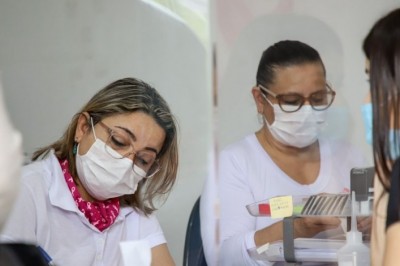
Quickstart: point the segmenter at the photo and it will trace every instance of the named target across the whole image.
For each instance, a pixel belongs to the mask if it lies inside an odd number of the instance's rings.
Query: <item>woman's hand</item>
[[[340,219],[336,217],[299,217],[301,218],[296,218],[294,221],[294,230],[295,238],[300,237],[312,237],[321,232],[324,231],[337,228],[341,223]]]
[[[358,231],[362,232],[363,238],[365,240],[370,240],[371,234],[372,222],[372,218],[371,216],[368,216],[364,217],[357,217],[357,227]]]
[[[341,223],[340,219],[336,217],[298,217],[294,219],[294,238],[303,237],[307,238],[312,237],[319,233],[326,230],[333,229],[337,228]],[[256,231],[254,238],[256,246],[259,246],[279,240],[283,240],[283,220],[262,229]]]

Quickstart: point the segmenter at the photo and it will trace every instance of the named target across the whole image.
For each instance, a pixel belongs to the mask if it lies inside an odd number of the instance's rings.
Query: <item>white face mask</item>
[[[275,121],[270,125],[264,116],[264,120],[269,130],[275,139],[283,144],[299,148],[303,148],[308,146],[318,140],[318,136],[325,121],[325,117],[326,111],[314,111],[310,105],[303,105],[297,112],[289,113],[282,111],[278,104],[273,104],[267,99],[266,99],[273,108],[275,117]]]
[[[106,152],[105,149],[105,143],[101,140],[96,138],[96,139],[86,154],[82,155],[76,154],[76,165],[79,178],[86,191],[93,197],[99,200],[104,200],[121,196],[135,193],[139,182],[146,176],[146,172],[134,164],[135,171],[132,170],[133,161],[127,158],[117,159],[111,156],[108,152],[117,152],[113,150]]]

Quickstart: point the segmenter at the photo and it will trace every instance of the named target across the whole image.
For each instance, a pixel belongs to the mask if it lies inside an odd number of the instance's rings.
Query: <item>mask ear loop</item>
[[[262,110],[258,112],[258,122],[261,124],[267,123],[268,127],[270,126],[263,113],[263,110]],[[273,104],[266,96],[262,91],[260,88],[258,88],[261,94],[263,99],[273,108],[274,108],[274,105]]]
[[[90,117],[90,120],[92,128],[93,134],[95,138],[96,141],[97,139],[94,128],[93,119],[94,118]]]
[[[263,98],[269,103],[271,107],[273,107],[273,103],[267,98],[265,94],[261,92]]]

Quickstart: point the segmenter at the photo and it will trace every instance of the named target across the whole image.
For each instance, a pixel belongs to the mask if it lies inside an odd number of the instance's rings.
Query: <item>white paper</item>
[[[151,263],[151,249],[148,241],[144,240],[140,240],[136,241],[130,241],[120,242],[120,248],[122,256],[122,261],[124,266],[132,265],[143,266],[149,266]]]

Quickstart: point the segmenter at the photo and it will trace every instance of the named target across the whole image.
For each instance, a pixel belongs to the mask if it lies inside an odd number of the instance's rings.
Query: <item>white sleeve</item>
[[[0,237],[1,242],[19,242],[36,243],[37,241],[36,231],[37,211],[37,207],[35,203],[34,192],[30,186],[27,183],[23,182],[21,188],[12,210],[1,232]],[[33,176],[27,176],[28,179]]]
[[[161,227],[158,221],[158,220],[154,214],[152,214],[147,217],[143,215],[140,216],[140,238],[148,241],[151,248],[166,243],[166,239],[165,238]]]
[[[0,81],[0,128],[1,126],[0,135],[0,188],[0,229],[2,228],[8,216],[18,192],[20,176],[20,169],[22,165],[22,159],[23,161],[21,142],[22,144],[22,138],[20,133],[13,128],[9,120],[7,112],[4,104],[1,83]]]
[[[218,188],[220,200],[220,209],[221,213],[220,222],[220,238],[221,244],[220,248],[219,261],[220,265],[260,265],[249,256],[248,250],[255,247],[254,238],[256,219],[247,212],[246,205],[254,201],[248,181],[242,160],[235,158],[233,155],[223,151],[219,160],[219,184]]]

